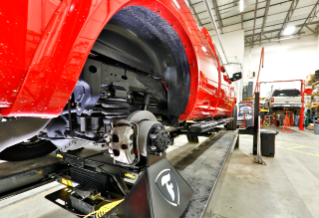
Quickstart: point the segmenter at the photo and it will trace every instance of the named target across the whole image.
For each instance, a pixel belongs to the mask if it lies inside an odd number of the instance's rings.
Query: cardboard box
[[[314,130],[314,125],[315,124],[311,123],[308,125],[308,129],[313,130]]]
[[[313,80],[315,76],[315,74],[309,74],[306,78],[306,84],[312,84]]]

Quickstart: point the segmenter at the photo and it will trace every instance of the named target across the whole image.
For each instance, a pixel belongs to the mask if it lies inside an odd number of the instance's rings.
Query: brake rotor
[[[148,140],[150,131],[155,125],[157,127],[162,125],[151,112],[147,111],[136,111],[128,116],[127,120],[121,120],[116,123],[114,128],[112,132],[112,142],[109,150],[115,161],[120,164],[131,165],[136,165],[140,161],[140,157],[142,156],[146,157],[147,155]]]

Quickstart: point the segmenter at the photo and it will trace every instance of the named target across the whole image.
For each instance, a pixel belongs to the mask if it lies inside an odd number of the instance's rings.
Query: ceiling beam
[[[274,29],[269,31],[265,31],[264,34],[266,34],[280,31],[281,29],[281,28],[279,29]],[[306,25],[309,25],[307,26],[312,25],[319,24],[319,21],[317,21],[307,24]],[[305,26],[305,24],[298,24],[300,25],[295,25],[295,27],[300,27]],[[246,35],[245,38],[250,38],[254,35],[252,34],[248,35]],[[278,39],[277,35],[276,36]]]
[[[219,25],[220,30],[223,35],[223,26],[222,21],[219,10],[217,2],[217,0],[212,0],[213,5],[215,13],[217,17]]]
[[[270,2],[272,0],[268,0],[266,4],[265,13],[264,12],[264,17],[261,29],[260,38],[260,45],[261,43],[261,36],[263,35],[264,29],[268,14]]]
[[[241,0],[234,0],[233,2],[227,3],[219,6],[224,6],[228,5],[233,4],[240,1]],[[204,4],[204,1],[201,1],[197,2],[189,6],[195,6],[196,4],[196,6]]]
[[[244,29],[243,24],[244,20],[243,15],[243,13],[241,13],[241,28]]]
[[[268,42],[262,42],[262,44],[273,43],[273,42],[277,42],[285,40],[298,39],[304,37],[313,36],[317,34],[313,34],[303,35],[302,36],[294,34],[295,35],[290,35],[295,37],[289,37],[281,39],[279,39],[276,37],[264,39],[264,40],[268,40]],[[250,43],[246,41],[246,45],[244,46],[249,46],[250,48],[251,44]]]
[[[245,40],[249,45],[250,47],[252,45],[251,42],[246,39]]]
[[[301,27],[297,33],[297,34],[301,34],[300,33],[304,26],[305,26],[309,29],[310,28],[306,26],[310,23],[311,23],[314,18],[316,18],[319,11],[319,0],[318,0],[308,16],[305,21],[303,26],[301,26]]]
[[[276,36],[276,38],[277,36],[279,40],[280,38],[281,32],[286,28],[296,8],[299,2],[299,0],[293,0],[291,5],[286,16],[283,24],[282,27],[279,32]]]
[[[241,24],[241,21],[227,25],[223,25],[224,28],[236,25]],[[310,5],[305,6],[301,7],[299,7],[295,10],[305,9],[303,8],[312,7],[316,4],[312,4]],[[307,18],[302,18],[304,19],[290,20],[290,22],[294,22],[303,21]],[[269,14],[268,13],[267,20],[270,16],[274,16],[285,12],[279,12],[281,13]],[[264,27],[266,28],[267,27],[279,25],[283,25],[283,23],[278,23],[276,24],[272,24],[268,26]],[[254,18],[250,18],[252,19],[243,20],[243,23],[248,22],[253,20]],[[258,16],[260,17],[256,17],[257,21],[258,19],[262,19],[265,17],[263,16]],[[210,21],[206,23],[202,23],[202,25],[206,25],[211,23]],[[265,7],[261,8],[258,8],[259,12],[261,9],[265,9]],[[208,19],[209,19],[209,17],[208,18],[204,18],[201,20]],[[246,14],[244,13],[246,12],[242,12],[242,15]],[[224,17],[223,20],[228,19]],[[260,28],[256,28],[256,30],[258,29],[262,29]],[[237,18],[239,14],[236,15]],[[198,13],[197,13],[198,15],[200,14]],[[247,31],[248,30],[244,31],[247,32]],[[270,7],[272,6],[271,4]],[[210,31],[209,29],[208,31]],[[260,5],[260,2],[259,3]]]
[[[312,33],[316,34],[316,32],[314,30],[307,26],[304,26],[312,32]]]
[[[264,34],[272,33],[277,32],[281,30],[281,28],[277,29],[275,29],[268,31],[264,31]],[[317,21],[307,24],[309,27],[309,25],[319,25],[319,21]],[[245,35],[245,38],[251,38],[252,36],[252,34],[248,34],[250,35]],[[295,25],[295,27],[300,27],[305,25],[303,24],[298,24],[300,25]],[[318,30],[319,32],[319,27],[317,26],[316,28],[316,32]],[[207,30],[210,31],[214,31],[212,30]],[[279,25],[281,24],[277,24],[275,25]],[[293,20],[292,22],[294,22]]]
[[[196,18],[199,24],[199,26],[203,26],[201,21],[198,15],[195,10],[194,6],[190,4],[190,1],[188,0],[186,0],[187,3],[192,10],[192,12]]]
[[[267,39],[270,43],[271,41],[269,38],[264,35],[261,35],[265,37],[265,39]]]
[[[278,23],[274,24],[269,24],[268,26],[264,26],[266,27],[264,28],[271,27],[279,25],[283,25],[283,23]],[[307,18],[302,18],[304,19],[300,19],[289,21],[292,22],[298,22],[303,21]],[[224,27],[229,27],[231,26],[240,24],[240,22],[236,22],[238,23],[229,24],[231,25],[227,25],[225,26],[224,24]],[[253,17],[252,19],[246,20],[242,21],[244,22],[247,22],[253,20]],[[260,19],[264,17],[262,16],[258,17],[256,17],[256,19]],[[208,24],[212,22],[210,22],[208,23],[203,23],[203,25],[207,25]],[[208,29],[208,31],[212,31],[214,29]],[[245,30],[245,32],[251,31],[253,30]],[[256,30],[257,30],[262,28],[256,28]],[[278,31],[281,29],[276,30]]]
[[[256,0],[254,14],[254,22],[253,29],[252,44],[252,48],[254,45],[254,40],[255,30],[256,18],[257,10],[258,0]]]
[[[275,3],[269,6],[270,8],[273,7],[282,5],[284,3],[288,3],[294,0],[285,0],[287,1],[283,1],[281,2]],[[227,17],[224,17],[223,20],[236,17],[239,15],[237,14],[232,15]],[[255,9],[247,11],[241,12],[244,14],[248,14],[255,11],[253,10]],[[263,7],[258,7],[258,10],[262,10],[266,8],[266,6],[261,6]],[[299,9],[312,6],[315,4],[310,4],[312,5],[309,5],[298,8]],[[196,13],[199,15],[208,11],[206,10]],[[268,2],[266,1],[268,0],[262,2],[258,2],[259,6],[262,3]],[[281,11],[283,12],[279,12],[281,13],[285,13],[287,11]],[[220,11],[220,14],[223,9],[218,10]],[[279,13],[276,13],[272,15],[276,15]],[[221,5],[219,5],[219,8],[221,8]],[[208,18],[204,18],[202,19],[206,19]],[[213,7],[212,9],[214,9]]]

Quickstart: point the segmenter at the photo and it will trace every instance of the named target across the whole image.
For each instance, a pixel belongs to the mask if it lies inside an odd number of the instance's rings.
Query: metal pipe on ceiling
[[[219,43],[221,47],[221,49],[224,55],[226,62],[227,65],[228,63],[228,59],[225,52],[221,38],[217,27],[213,13],[212,13],[210,4],[208,0],[204,0],[206,8],[209,13],[209,15],[212,21],[212,23],[214,27]]]
[[[290,38],[287,38],[279,39],[267,42],[261,43],[261,45],[266,44],[278,42],[288,40],[297,39],[305,37],[317,35],[318,34],[307,34],[309,35],[298,36]],[[251,46],[251,44],[247,45],[244,46],[246,47]],[[273,37],[272,39],[274,39]]]
[[[217,48],[214,43],[213,41],[213,44],[216,49],[217,54],[219,59],[221,63],[221,65],[224,65],[223,61],[219,52]]]

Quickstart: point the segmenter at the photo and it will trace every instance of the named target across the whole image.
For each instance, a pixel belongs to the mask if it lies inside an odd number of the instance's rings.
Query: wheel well
[[[115,14],[102,31],[92,49],[95,52],[135,68],[153,76],[163,79],[168,89],[167,98],[167,117],[177,117],[185,111],[187,106],[190,88],[190,72],[187,57],[182,43],[179,37],[171,25],[160,16],[154,12],[142,6],[130,6],[124,8]]]

